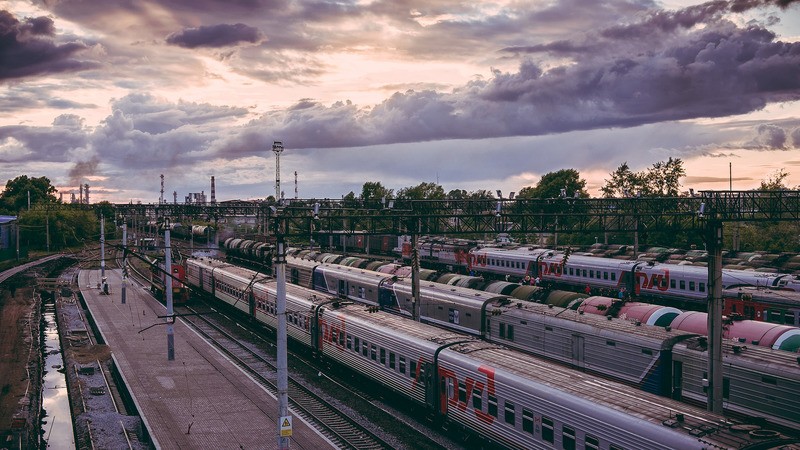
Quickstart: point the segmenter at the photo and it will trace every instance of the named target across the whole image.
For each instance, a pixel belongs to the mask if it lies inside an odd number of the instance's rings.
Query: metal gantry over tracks
[[[151,220],[188,218],[216,221],[224,217],[241,216],[255,217],[279,241],[289,238],[305,238],[327,232],[411,235],[413,251],[416,256],[416,237],[420,235],[460,235],[494,233],[524,234],[551,233],[670,231],[703,233],[709,255],[709,390],[708,409],[720,414],[723,408],[721,335],[722,287],[721,282],[723,222],[763,222],[796,221],[800,218],[800,190],[775,191],[701,191],[696,195],[677,197],[575,198],[566,195],[550,199],[414,200],[363,200],[297,199],[282,203],[250,202],[224,202],[206,205],[186,204],[116,204],[117,213],[126,218],[142,218]]]

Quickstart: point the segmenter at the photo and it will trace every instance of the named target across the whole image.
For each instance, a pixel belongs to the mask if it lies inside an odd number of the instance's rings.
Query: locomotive
[[[746,432],[759,427],[749,424],[740,424],[698,408],[609,381],[553,365],[523,353],[471,337],[416,322],[330,297],[289,284],[286,288],[287,316],[287,334],[291,340],[334,364],[359,373],[371,383],[390,391],[421,407],[438,420],[460,427],[487,440],[495,446],[509,448],[598,448],[619,450],[623,448],[755,448],[765,442]],[[205,259],[188,259],[187,276],[190,283],[259,322],[275,329],[277,287],[274,281],[255,281],[255,272],[218,261]],[[783,444],[797,443],[799,439],[768,430],[757,430]]]

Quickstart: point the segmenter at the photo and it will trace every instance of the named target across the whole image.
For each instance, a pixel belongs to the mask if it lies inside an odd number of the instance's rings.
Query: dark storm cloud
[[[756,129],[757,135],[751,142],[745,145],[746,148],[773,150],[783,150],[787,148],[787,134],[785,129],[775,124],[760,124]]]
[[[256,28],[240,23],[234,24],[221,24],[210,26],[203,26],[195,28],[188,28],[176,33],[171,34],[166,38],[166,42],[172,45],[176,45],[187,48],[208,47],[216,48],[221,47],[233,46],[243,43],[255,43],[263,39],[263,34]]]
[[[63,44],[56,44],[53,39],[55,35],[55,29],[52,19],[45,17],[31,18],[20,21],[7,11],[3,10],[0,13],[0,58],[3,62],[0,66],[0,80],[17,78],[54,73],[79,71],[97,67],[97,63],[75,59],[76,54],[88,48],[85,44],[78,42],[71,42]]]

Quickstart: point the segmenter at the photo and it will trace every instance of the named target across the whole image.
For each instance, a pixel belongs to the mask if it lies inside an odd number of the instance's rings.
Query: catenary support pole
[[[291,446],[289,436],[284,435],[284,422],[288,420],[288,376],[287,343],[286,304],[286,289],[285,266],[286,262],[285,245],[280,230],[276,229],[277,243],[274,267],[277,283],[276,313],[277,317],[277,389],[279,413],[278,434],[278,449],[287,449]]]
[[[122,275],[121,298],[121,304],[126,304],[126,291],[128,274],[127,259],[127,225],[123,222],[122,229],[122,244],[123,252]]]
[[[164,288],[167,308],[167,352],[168,360],[172,362],[175,358],[174,349],[174,313],[173,309],[172,274],[171,242],[170,241],[170,230],[167,228],[164,235],[165,249],[165,284]]]
[[[101,216],[100,225],[101,230],[100,231],[100,258],[101,276],[101,280],[105,280],[105,243],[104,222],[105,224],[104,216]]]
[[[713,220],[708,223],[707,251],[709,256],[708,289],[708,379],[709,384],[707,410],[722,415],[723,409],[722,334],[722,249],[723,228],[721,221]]]

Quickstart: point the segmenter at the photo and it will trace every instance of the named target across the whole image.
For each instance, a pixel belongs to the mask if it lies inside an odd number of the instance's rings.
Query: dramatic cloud
[[[205,47],[221,47],[234,46],[244,42],[249,43],[255,43],[264,38],[259,30],[241,23],[235,24],[222,24],[211,26],[204,26],[196,28],[188,28],[176,33],[171,34],[166,38],[166,42],[170,44],[188,48]]]
[[[88,49],[84,43],[72,42],[60,45],[54,43],[52,39],[55,35],[55,29],[52,19],[45,17],[27,19],[21,22],[6,10],[0,10],[0,62],[0,80],[25,77],[50,73],[71,72],[97,67],[96,63],[78,60],[74,58],[80,51]]]

